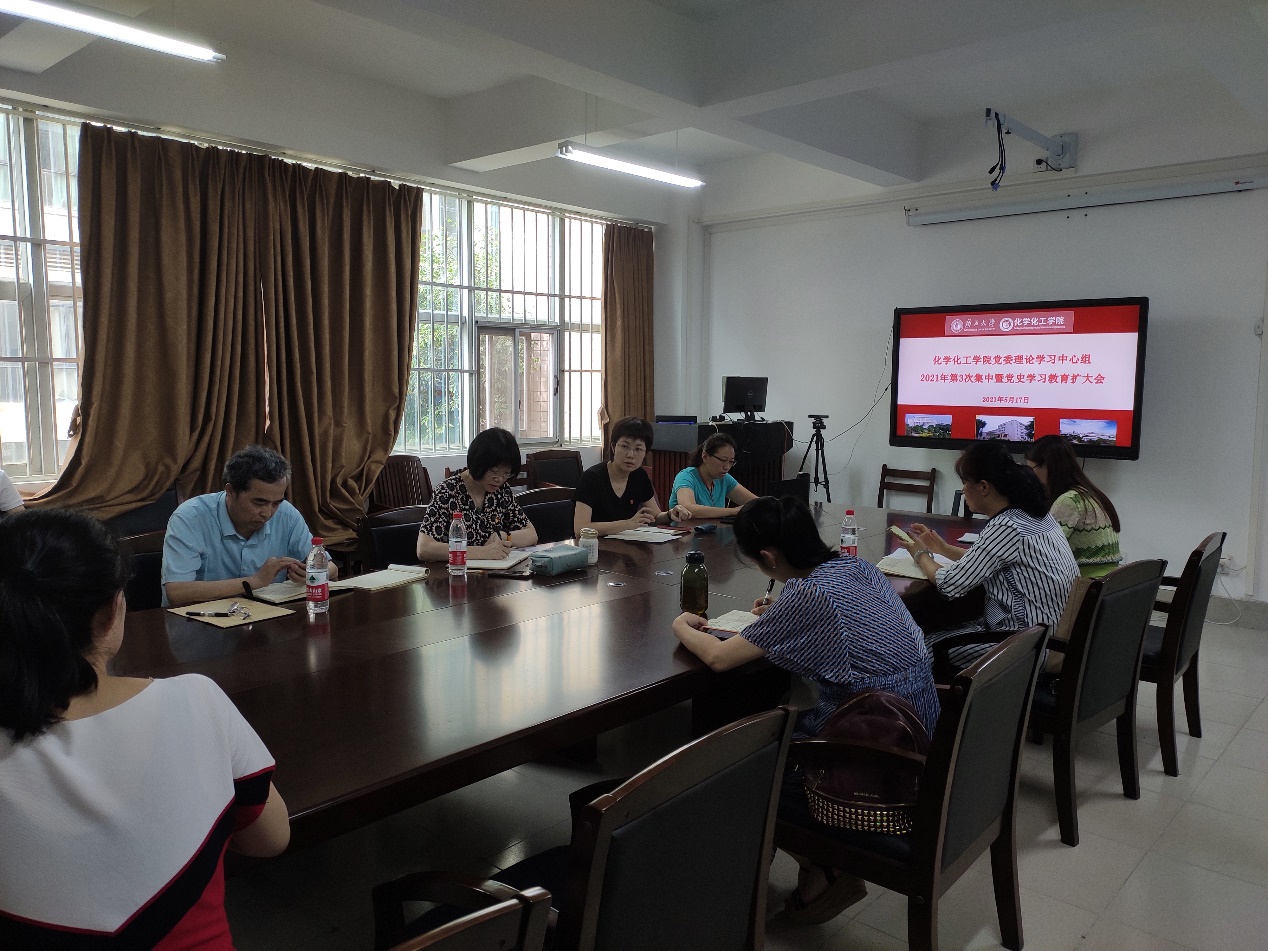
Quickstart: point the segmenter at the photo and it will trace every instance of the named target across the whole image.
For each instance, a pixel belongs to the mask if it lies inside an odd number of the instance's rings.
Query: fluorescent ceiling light
[[[625,161],[580,146],[568,141],[559,144],[556,156],[665,183],[691,188],[703,186],[702,181],[653,168]]]
[[[213,50],[144,29],[124,24],[90,12],[86,9],[57,5],[39,0],[0,0],[0,12],[35,20],[157,51],[207,62],[224,60],[225,56]]]
[[[917,206],[905,208],[907,225],[916,226],[1134,203],[1252,190],[1268,186],[1268,179],[1239,179],[1227,178],[1208,181],[1109,187],[1094,189],[1074,190],[1058,195],[954,207],[935,207],[922,210]]]

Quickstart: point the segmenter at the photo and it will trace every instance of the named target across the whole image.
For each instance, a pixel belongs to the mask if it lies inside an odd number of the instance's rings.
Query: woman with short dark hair
[[[755,494],[739,483],[730,473],[738,458],[738,448],[734,439],[726,433],[715,433],[698,446],[689,459],[689,465],[678,473],[672,486],[670,498],[671,508],[680,506],[689,511],[692,518],[718,518],[734,513],[727,502],[742,505],[756,498]]]
[[[1039,623],[1054,629],[1080,571],[1062,530],[1048,513],[1047,495],[1033,470],[1016,462],[999,441],[974,442],[959,458],[954,469],[962,481],[963,499],[972,511],[988,518],[970,549],[953,545],[925,525],[913,525],[910,544],[904,543],[919,568],[947,599],[959,597],[982,584],[986,595],[984,616],[973,623],[927,635],[930,644],[967,630],[1016,631]],[[989,649],[990,644],[954,649],[949,658],[957,667],[964,666]],[[952,562],[941,566],[932,555],[936,553]]]
[[[271,783],[274,761],[262,742],[215,683],[197,674],[154,680],[113,676],[107,667],[122,643],[129,561],[114,537],[95,518],[67,510],[41,508],[0,521],[0,946],[8,949],[62,947],[69,940],[134,947],[231,951],[233,945],[224,911],[223,853],[227,847],[258,857],[279,854],[290,839],[286,806]]]
[[[674,621],[672,630],[685,647],[716,671],[726,671],[762,657],[814,683],[819,689],[817,706],[799,715],[797,733],[815,736],[842,702],[863,690],[877,689],[896,694],[910,703],[931,735],[937,722],[939,704],[923,634],[891,584],[871,562],[841,555],[823,542],[808,507],[798,499],[762,497],[746,503],[737,513],[734,528],[738,548],[768,577],[784,584],[776,600],[759,599],[753,605],[754,621],[741,632],[722,641],[706,630],[707,619],[685,612]],[[802,867],[797,888],[786,907],[790,921],[809,924],[827,921],[867,893],[860,879],[798,859]],[[786,781],[783,796],[805,796],[799,777]]]
[[[442,561],[448,558],[448,538],[454,511],[462,511],[466,525],[469,559],[501,560],[507,557],[513,548],[531,546],[537,543],[536,530],[515,500],[508,482],[520,472],[520,451],[515,436],[505,429],[494,427],[478,433],[468,448],[466,467],[437,486],[420,528],[416,550],[419,561]]]
[[[643,467],[653,439],[653,429],[650,423],[638,417],[625,417],[615,423],[609,436],[610,448],[609,459],[589,468],[583,473],[574,495],[574,532],[579,535],[584,528],[594,529],[598,535],[604,536],[653,524],[661,524],[692,517],[686,509],[679,507],[669,512],[661,511],[650,479]]]
[[[1122,562],[1119,539],[1121,528],[1119,517],[1111,501],[1087,476],[1068,440],[1058,435],[1046,435],[1035,441],[1026,454],[1027,463],[1047,490],[1051,502],[1050,513],[1065,534],[1081,573],[1085,577],[1100,578],[1115,570]]]

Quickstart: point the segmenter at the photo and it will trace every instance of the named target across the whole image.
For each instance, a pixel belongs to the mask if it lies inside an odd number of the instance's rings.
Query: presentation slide
[[[1131,447],[1138,401],[1138,355],[1142,345],[1143,301],[1027,307],[1013,310],[992,308],[971,312],[898,312],[893,434],[909,446],[917,439],[958,440],[999,439],[1017,443],[1056,433],[1088,447]]]

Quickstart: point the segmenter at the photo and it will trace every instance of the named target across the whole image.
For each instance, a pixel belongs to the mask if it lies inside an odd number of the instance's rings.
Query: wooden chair
[[[530,490],[548,486],[561,486],[576,489],[584,470],[580,451],[575,450],[559,449],[550,449],[526,454],[526,471],[527,483]]]
[[[419,456],[410,454],[390,454],[371,490],[368,501],[370,513],[409,506],[430,504],[433,492],[429,472]]]
[[[551,891],[558,914],[552,946],[563,951],[640,947],[669,951],[695,951],[700,948],[758,949],[762,947],[772,834],[785,760],[795,717],[793,709],[783,707],[738,721],[688,744],[579,809],[570,846],[553,849],[504,870],[497,875],[502,886],[557,883]],[[444,916],[448,909],[436,909],[410,925],[402,925],[401,903],[415,900],[417,873],[374,888],[377,948],[387,948],[400,939],[398,925],[407,932]],[[489,903],[506,893],[486,883]]]
[[[885,494],[889,491],[893,491],[926,496],[926,513],[933,513],[934,491],[937,471],[935,467],[927,471],[894,469],[883,464],[878,494],[877,507],[885,508]]]
[[[1136,735],[1136,698],[1144,636],[1166,561],[1150,560],[1129,564],[1088,585],[1067,640],[1050,639],[1049,650],[1064,653],[1059,678],[1042,677],[1036,694],[1031,719],[1032,738],[1053,734],[1053,772],[1061,841],[1075,847],[1079,841],[1076,804],[1075,755],[1079,739],[1110,720],[1115,720],[1120,773],[1125,798],[1140,799],[1139,769]]]
[[[162,604],[162,554],[166,530],[157,530],[123,537],[119,540],[131,557],[132,575],[124,589],[128,612],[159,608]]]
[[[414,564],[418,562],[416,551],[418,533],[427,509],[425,505],[412,505],[368,515],[358,520],[358,546],[362,563],[367,570],[380,570],[391,564]]]
[[[1019,951],[1023,942],[1016,851],[1015,816],[1017,781],[1024,733],[1047,631],[1038,625],[1009,637],[940,689],[942,709],[927,757],[883,746],[824,739],[797,741],[789,756],[820,759],[833,754],[887,764],[895,769],[921,772],[913,829],[906,835],[851,831],[818,824],[811,816],[804,797],[785,797],[774,839],[778,847],[822,865],[838,868],[908,896],[908,944],[913,951],[936,951],[938,900],[989,846],[996,906],[1004,947]]]
[[[460,883],[437,877],[433,883],[418,882],[420,900],[440,902],[461,907],[465,904],[473,905],[472,912],[436,929],[398,944],[390,951],[539,951],[544,948],[550,910],[550,894],[536,886],[520,892],[506,888],[507,898],[491,905],[482,891],[472,902],[472,893]]]
[[[1183,678],[1183,692],[1189,735],[1201,738],[1198,667],[1199,647],[1211,594],[1218,570],[1226,533],[1218,532],[1210,535],[1190,554],[1180,578],[1164,577],[1161,584],[1176,589],[1171,602],[1157,602],[1155,609],[1168,613],[1165,627],[1150,626],[1146,635],[1141,671],[1141,680],[1157,684],[1157,720],[1160,746],[1166,775],[1179,776],[1174,715],[1175,682]]]

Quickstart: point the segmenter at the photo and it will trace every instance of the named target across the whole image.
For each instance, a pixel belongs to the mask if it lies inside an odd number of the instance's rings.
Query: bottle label
[[[323,602],[329,599],[328,569],[308,569],[306,573],[306,597],[308,601],[314,601]]]
[[[449,557],[448,564],[453,567],[465,567],[467,563],[467,552],[465,548],[459,549],[455,548],[451,548],[449,552]]]

